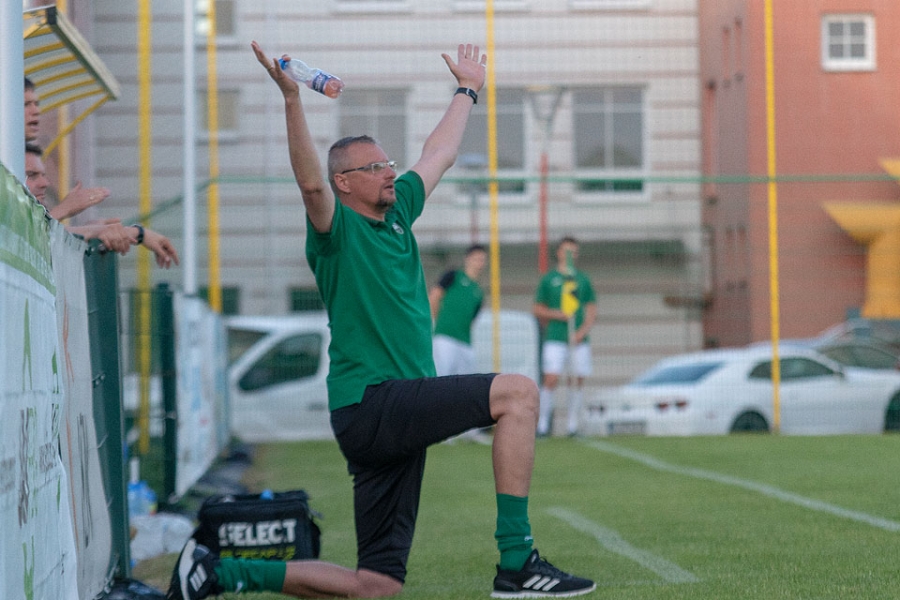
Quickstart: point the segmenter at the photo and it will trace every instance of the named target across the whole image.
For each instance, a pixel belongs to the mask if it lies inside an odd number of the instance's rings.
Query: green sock
[[[272,591],[282,592],[286,571],[286,563],[281,561],[222,558],[219,564],[215,569],[219,584],[228,592]]]
[[[497,528],[495,535],[500,553],[500,568],[504,570],[521,570],[532,550],[533,541],[528,516],[528,498],[502,494],[497,494]]]

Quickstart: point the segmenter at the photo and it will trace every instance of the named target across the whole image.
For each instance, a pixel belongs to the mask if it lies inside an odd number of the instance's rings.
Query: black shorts
[[[354,501],[358,551],[357,566],[391,576],[401,582],[405,581],[406,565],[414,532],[427,447],[474,428],[486,427],[495,423],[490,415],[489,392],[495,374],[477,374],[405,380],[392,380],[367,387],[361,403],[338,409],[331,413],[332,428],[354,478]]]

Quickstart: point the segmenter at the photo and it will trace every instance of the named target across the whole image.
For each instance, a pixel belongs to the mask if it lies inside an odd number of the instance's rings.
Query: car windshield
[[[228,359],[229,365],[233,363],[258,341],[268,333],[268,332],[250,329],[229,328],[227,332],[228,353],[229,357]]]
[[[703,362],[654,368],[635,379],[632,384],[645,386],[671,384],[696,383],[721,366],[723,362]]]
[[[844,365],[878,369],[896,369],[898,365],[898,358],[890,353],[875,347],[857,346],[830,346],[818,350],[824,355]]]

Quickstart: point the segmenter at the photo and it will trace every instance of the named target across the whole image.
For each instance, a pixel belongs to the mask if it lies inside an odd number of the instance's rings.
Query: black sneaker
[[[596,585],[593,581],[567,574],[540,557],[536,549],[531,552],[522,569],[518,571],[502,570],[497,566],[497,575],[494,580],[494,589],[491,596],[495,598],[571,597],[588,593],[595,589]]]
[[[190,538],[187,542],[177,560],[166,597],[167,600],[198,600],[224,591],[222,587],[218,585],[218,580],[214,570],[219,561],[217,556],[206,547],[197,543],[194,538]]]

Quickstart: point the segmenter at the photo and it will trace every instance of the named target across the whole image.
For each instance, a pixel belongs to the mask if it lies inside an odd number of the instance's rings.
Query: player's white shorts
[[[433,337],[433,354],[437,376],[469,374],[476,373],[476,357],[473,347],[453,338],[439,333]]]
[[[566,370],[566,361],[569,357],[569,346],[565,343],[557,341],[544,341],[542,349],[542,371],[547,374],[562,375]],[[571,359],[571,374],[580,377],[586,377],[592,374],[592,359],[590,343],[582,343],[573,348]]]

